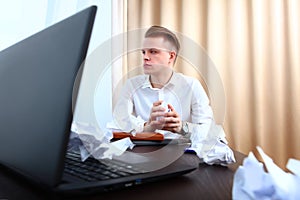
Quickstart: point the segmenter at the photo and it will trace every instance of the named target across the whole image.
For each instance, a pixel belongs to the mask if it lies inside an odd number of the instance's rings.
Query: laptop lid
[[[43,30],[20,42],[0,52],[0,159],[0,163],[9,167],[37,181],[52,187],[60,182],[61,177],[64,157],[68,141],[72,118],[72,97],[73,85],[79,68],[85,58],[87,51],[96,11],[96,7],[92,6],[66,19]]]

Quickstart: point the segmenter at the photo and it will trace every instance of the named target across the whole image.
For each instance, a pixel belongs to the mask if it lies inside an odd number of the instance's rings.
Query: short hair
[[[161,26],[154,25],[149,28],[145,34],[145,38],[152,37],[161,37],[165,40],[171,43],[171,44],[175,49],[176,55],[177,55],[180,49],[180,44],[178,39],[175,34],[166,28]]]

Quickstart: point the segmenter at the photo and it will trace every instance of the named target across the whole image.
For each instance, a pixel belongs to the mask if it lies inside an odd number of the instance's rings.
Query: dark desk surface
[[[149,199],[154,200],[165,199],[163,200],[172,199],[184,199],[188,200],[199,199],[231,199],[231,193],[232,189],[234,172],[242,162],[245,155],[234,151],[237,162],[227,167],[217,166],[211,166],[204,164],[200,164],[198,169],[186,175],[169,179],[163,181],[150,183],[146,184],[106,193],[100,193],[92,196],[74,197],[69,198],[54,196],[27,183],[25,180],[14,177],[0,166],[0,200],[28,199],[32,200],[37,199],[101,199],[109,200],[114,199],[146,200]],[[182,162],[199,163],[199,160],[197,156],[192,154],[186,154],[178,161]]]

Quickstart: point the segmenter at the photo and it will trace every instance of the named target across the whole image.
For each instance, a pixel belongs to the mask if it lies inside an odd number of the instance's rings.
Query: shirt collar
[[[163,88],[167,87],[171,87],[177,84],[176,83],[176,82],[178,75],[174,70],[170,80],[169,81]],[[144,83],[142,87],[143,88],[149,88],[156,89],[154,88],[153,88],[150,81],[150,77],[149,75],[145,75]]]
[[[177,82],[178,76],[178,72],[177,74],[174,70],[172,76],[170,80],[165,86],[166,87],[171,87],[176,85],[176,82],[178,85],[178,80]]]
[[[150,82],[150,76],[149,75],[145,75],[144,79],[145,77],[144,82],[142,87],[143,89],[146,88],[152,88],[152,86]]]

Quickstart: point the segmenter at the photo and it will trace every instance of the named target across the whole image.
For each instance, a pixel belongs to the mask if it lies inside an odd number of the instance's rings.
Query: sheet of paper
[[[287,169],[288,169],[299,178],[300,178],[300,161],[295,159],[290,158],[288,161],[287,165]]]
[[[300,180],[298,175],[290,173],[284,171],[276,165],[270,157],[258,146],[257,149],[262,158],[266,168],[267,172],[263,169],[263,164],[256,159],[252,152],[249,153],[248,157],[243,160],[243,165],[239,167],[234,176],[234,181],[233,185],[232,194],[233,199],[243,199],[247,200],[266,199],[276,199],[281,200],[300,199]],[[300,168],[297,164],[300,162],[293,159],[289,165],[293,171],[299,172]]]
[[[192,146],[186,150],[190,151],[194,151],[201,160],[201,161],[206,163],[210,165],[216,164],[225,166],[236,161],[232,150],[227,144],[227,142],[223,128],[219,125],[213,123],[211,124],[205,124],[192,127],[191,142]]]
[[[182,135],[174,133],[169,131],[161,130],[157,130],[154,132],[160,133],[164,135],[164,139],[178,139],[182,137]]]
[[[107,158],[112,159],[113,156],[118,156],[125,152],[128,148],[132,149],[134,145],[129,138],[125,138],[115,142],[111,143],[110,141],[114,135],[110,131],[104,133],[95,127],[89,124],[74,122],[72,125],[72,132],[70,140],[70,149],[74,148],[78,148],[80,150],[81,158],[84,162],[90,155],[97,159],[105,159]]]

